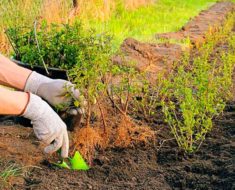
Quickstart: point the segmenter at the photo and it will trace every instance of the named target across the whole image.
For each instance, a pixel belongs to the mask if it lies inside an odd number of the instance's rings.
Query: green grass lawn
[[[211,5],[217,1],[215,0],[159,0],[153,5],[143,7],[133,11],[125,11],[121,8],[114,12],[112,16],[109,20],[105,21],[99,21],[90,19],[85,21],[86,26],[95,28],[98,32],[102,32],[107,31],[114,35],[114,49],[118,48],[125,38],[132,37],[142,41],[154,41],[154,34],[158,33],[167,32],[171,32],[179,30],[190,19],[197,15],[202,10],[207,8]]]

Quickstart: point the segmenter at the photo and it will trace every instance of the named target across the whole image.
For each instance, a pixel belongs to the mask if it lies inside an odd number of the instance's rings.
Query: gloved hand
[[[29,102],[22,116],[28,119],[30,119],[33,126],[34,132],[38,139],[42,141],[48,145],[44,150],[46,153],[52,153],[56,151],[60,148],[61,148],[61,156],[64,158],[68,157],[69,145],[69,141],[68,136],[67,129],[65,124],[49,105],[39,97],[35,95],[30,93]]]
[[[36,72],[32,72],[27,80],[24,91],[26,92],[30,92],[37,95],[41,97],[53,106],[63,105],[69,107],[72,103],[73,99],[78,100],[80,100],[80,93],[78,89],[75,89],[75,85],[72,84],[72,83],[65,80],[57,79],[51,79]],[[69,113],[73,115],[77,115],[79,112],[80,114],[84,112],[82,108],[81,107],[79,108],[74,108],[69,110]],[[69,96],[65,95],[69,94]]]

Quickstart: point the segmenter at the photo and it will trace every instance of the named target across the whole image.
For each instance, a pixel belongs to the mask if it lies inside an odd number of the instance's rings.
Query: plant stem
[[[36,29],[37,25],[37,21],[35,19],[34,26],[34,31],[36,43],[38,49],[39,55],[42,60],[42,62],[47,74],[49,75],[49,73],[47,67],[43,58],[41,54],[41,49],[40,51],[39,43],[37,37],[37,33]]]
[[[104,134],[106,134],[106,129],[107,127],[104,115],[101,105],[98,99],[97,100],[98,106],[100,110],[103,124],[104,126]]]
[[[20,53],[18,49],[14,46],[12,41],[10,37],[11,36],[9,36],[7,31],[5,31],[5,33],[7,37],[7,38],[9,41],[16,55],[17,60],[20,56]]]
[[[111,97],[108,91],[107,90],[108,97],[112,103],[118,110],[118,111],[126,117],[126,113],[119,107]]]

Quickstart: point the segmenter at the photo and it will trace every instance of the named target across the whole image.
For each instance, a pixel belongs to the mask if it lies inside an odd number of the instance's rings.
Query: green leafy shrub
[[[91,107],[95,104],[101,100],[99,96],[104,96],[107,86],[105,79],[109,71],[111,62],[110,63],[111,50],[110,43],[103,41],[106,39],[100,39],[100,41],[92,37],[86,39],[85,44],[82,51],[78,55],[76,58],[77,63],[70,69],[68,71],[71,80],[81,92],[87,103],[86,107],[87,109],[86,114],[87,112],[87,125],[89,125],[90,118],[91,114]],[[75,101],[75,105],[79,107],[79,102]]]
[[[176,139],[179,146],[189,152],[194,151],[197,146],[203,141],[205,136],[207,132],[211,130],[212,126],[212,119],[217,115],[223,110],[225,104],[222,99],[219,98],[219,94],[217,86],[220,79],[214,76],[210,64],[206,60],[196,59],[194,62],[195,69],[192,70],[192,72],[187,72],[184,67],[185,66],[180,66],[177,73],[173,78],[168,90],[170,96],[167,101],[162,101],[163,109],[166,119]]]
[[[112,38],[106,34],[98,34],[93,30],[85,30],[82,25],[78,20],[72,24],[57,25],[55,24],[48,25],[45,20],[43,22],[39,24],[35,23],[32,27],[10,28],[7,30],[7,34],[10,40],[14,50],[14,58],[23,62],[28,63],[32,65],[43,65],[43,61],[48,66],[52,67],[56,67],[64,69],[71,69],[76,65],[80,65],[85,64],[86,61],[92,62],[98,60],[100,56],[105,54],[110,53],[110,46]]]
[[[14,49],[14,58],[23,62],[33,65],[42,65],[45,63],[46,67],[55,67],[67,70],[70,81],[73,82],[80,91],[86,104],[86,123],[89,125],[93,105],[99,104],[103,96],[110,97],[112,101],[121,112],[127,114],[129,103],[133,95],[141,88],[138,88],[137,79],[138,72],[130,66],[116,65],[111,62],[112,50],[112,37],[106,34],[96,34],[96,31],[92,30],[85,30],[80,22],[77,21],[73,24],[57,25],[53,24],[49,26],[45,21],[39,24],[35,24],[30,28],[11,28],[7,30],[7,34],[11,42]],[[81,102],[77,101],[73,102],[75,106],[80,106]],[[116,83],[112,82],[118,78],[121,79]]]
[[[125,116],[127,115],[130,107],[133,107],[133,99],[135,99],[142,92],[143,86],[143,82],[142,80],[144,75],[143,74],[138,72],[134,67],[134,63],[129,63],[128,65],[122,64],[124,65],[112,65],[111,70],[110,68],[111,74],[111,79],[108,83],[108,87],[107,94],[113,105],[115,107],[119,110],[119,112]]]
[[[232,74],[235,62],[235,56],[233,47],[234,45],[234,37],[229,37],[229,31],[231,31],[231,25],[225,25],[225,29],[222,29],[212,37],[208,37],[208,43],[207,43],[199,49],[198,55],[192,60],[189,56],[185,56],[182,62],[180,62],[176,65],[175,72],[171,74],[168,80],[165,84],[165,88],[167,89],[166,94],[162,101],[163,112],[166,120],[179,146],[187,152],[192,152],[198,149],[201,145],[206,135],[213,127],[213,119],[223,111],[227,101],[231,98]],[[228,53],[222,49],[218,53],[217,59],[213,60],[212,61],[211,56],[214,52],[215,45],[221,42],[221,40],[228,40],[230,48]],[[228,21],[228,24],[231,20],[231,17]]]
[[[183,150],[190,153],[196,151],[201,145],[205,138],[207,133],[213,129],[213,119],[217,116],[222,113],[227,101],[231,100],[232,74],[235,62],[235,53],[234,49],[235,39],[231,32],[234,22],[234,15],[230,15],[225,23],[223,28],[219,28],[217,32],[206,37],[207,41],[204,45],[197,50],[196,54],[192,54],[186,53],[182,59],[174,65],[172,72],[167,75],[159,75],[155,84],[152,84],[147,81],[143,86],[140,98],[136,99],[133,106],[135,113],[140,114],[146,121],[153,123],[160,117],[159,110],[162,109],[163,116],[178,144]],[[218,47],[223,41],[227,41],[229,46],[229,50],[224,50],[222,45]]]
[[[159,116],[162,115],[161,110],[161,99],[166,96],[167,84],[171,81],[165,80],[164,73],[159,73],[155,82],[153,83],[149,81],[147,76],[143,72],[140,77],[141,81],[141,86],[137,87],[139,88],[139,92],[138,93],[133,99],[131,110],[134,114],[141,118],[144,118],[145,121],[152,124],[155,123],[156,120],[161,119]]]

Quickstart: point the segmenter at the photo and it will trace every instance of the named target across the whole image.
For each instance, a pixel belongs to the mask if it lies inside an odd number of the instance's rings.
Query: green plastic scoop
[[[69,164],[67,164],[67,162],[63,160],[59,163],[52,163],[55,165],[61,168],[64,168],[72,170],[88,170],[90,169],[88,165],[85,161],[81,155],[77,150],[72,158],[67,159],[69,160]]]
[[[76,151],[73,157],[74,158],[69,158],[71,166],[71,169],[76,170],[89,170],[89,167],[85,161],[82,157],[80,153],[77,151]]]

